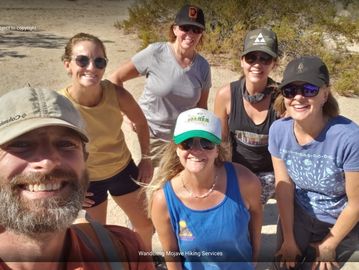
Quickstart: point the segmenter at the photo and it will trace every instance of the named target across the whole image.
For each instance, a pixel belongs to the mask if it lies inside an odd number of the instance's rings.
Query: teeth
[[[42,184],[30,184],[25,187],[25,189],[31,191],[31,192],[46,191],[50,191],[59,190],[61,186],[61,184],[59,183],[49,183],[45,184],[41,183]]]

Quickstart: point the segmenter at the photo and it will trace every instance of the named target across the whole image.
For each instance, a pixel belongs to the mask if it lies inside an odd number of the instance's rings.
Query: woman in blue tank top
[[[150,195],[150,210],[152,219],[160,240],[168,269],[254,269],[254,264],[259,250],[262,219],[262,208],[260,200],[260,183],[257,177],[248,169],[238,164],[223,162],[224,151],[220,146],[221,138],[221,124],[219,118],[207,110],[199,108],[194,108],[181,113],[177,120],[175,128],[173,142],[169,144],[160,163],[160,167],[155,179],[151,183],[149,187]]]

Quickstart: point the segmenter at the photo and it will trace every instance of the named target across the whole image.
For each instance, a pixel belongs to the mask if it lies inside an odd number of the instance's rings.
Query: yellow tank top
[[[131,154],[126,144],[123,132],[121,128],[123,120],[122,113],[118,103],[118,98],[115,87],[110,81],[105,80],[100,83],[103,91],[102,99],[96,106],[90,107],[84,106],[77,103],[73,100],[68,91],[68,87],[60,90],[59,93],[67,97],[80,112],[86,123],[86,126],[90,141],[87,146],[87,150],[89,154],[87,165],[91,182],[92,181],[98,181],[106,179],[115,175],[126,167],[131,159]]]

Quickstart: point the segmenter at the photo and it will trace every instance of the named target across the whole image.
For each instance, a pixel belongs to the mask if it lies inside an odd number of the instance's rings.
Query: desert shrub
[[[295,57],[302,55],[317,55],[325,61],[331,72],[333,88],[340,94],[349,96],[354,95],[359,95],[359,81],[358,77],[359,57],[358,53],[348,51],[346,44],[350,42],[359,42],[359,0],[344,0],[340,2],[331,0],[289,0],[285,1],[271,0],[223,0],[219,1],[199,0],[188,1],[182,0],[137,0],[129,9],[129,18],[121,22],[115,22],[115,26],[129,32],[136,32],[142,43],[142,48],[153,42],[166,40],[169,26],[173,21],[176,13],[180,7],[187,3],[196,4],[204,9],[206,21],[205,41],[201,51],[209,60],[212,65],[222,65],[238,71],[240,67],[239,59],[245,33],[255,28],[262,27],[272,28],[277,34],[282,58],[280,62],[282,66]],[[340,3],[342,14],[338,15],[337,7]],[[283,69],[278,69],[279,73]]]

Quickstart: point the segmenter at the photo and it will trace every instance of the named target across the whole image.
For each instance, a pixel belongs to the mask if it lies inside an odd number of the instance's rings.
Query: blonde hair
[[[77,34],[70,38],[65,47],[65,51],[61,58],[62,61],[71,61],[73,51],[73,47],[79,42],[84,41],[88,41],[93,42],[99,45],[101,48],[104,54],[104,57],[107,58],[106,54],[106,50],[104,45],[102,41],[97,37],[93,35],[85,33],[77,33]]]
[[[180,173],[184,168],[180,161],[180,160],[176,152],[178,146],[171,140],[165,147],[159,166],[158,170],[151,182],[146,186],[146,191],[149,199],[148,202],[148,213],[152,212],[151,211],[153,196],[154,192],[161,189],[167,181],[169,181]],[[225,158],[226,151],[221,145],[217,145],[218,152],[218,156],[215,161],[215,166],[221,166],[226,159]]]

